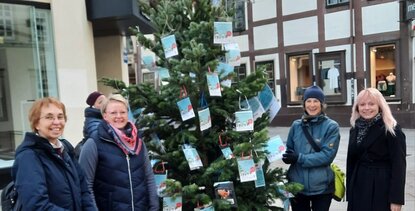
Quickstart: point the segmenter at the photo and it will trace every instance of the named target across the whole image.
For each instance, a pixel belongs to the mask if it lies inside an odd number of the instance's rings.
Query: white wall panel
[[[372,6],[362,7],[362,19],[363,35],[366,35],[386,32],[397,31],[399,30],[399,2],[395,0],[395,2],[380,4]]]
[[[333,13],[330,13],[325,15],[325,38],[326,40],[330,40],[344,38],[350,37],[350,13],[349,9],[344,11],[337,12]]]
[[[257,21],[261,20],[268,19],[276,17],[276,0],[256,0],[255,3],[252,4],[253,14],[253,21]]]
[[[317,0],[282,0],[282,11],[283,15],[286,15],[298,13],[317,9]]]
[[[239,47],[241,52],[246,51],[250,50],[249,49],[248,35],[240,35],[242,36],[237,36],[233,37],[233,39],[237,44],[238,42]]]
[[[313,16],[315,17],[312,17],[300,19],[289,21],[287,21],[283,23],[284,31],[284,42],[285,46],[289,46],[291,45],[308,43],[313,42],[317,42],[318,40],[318,32],[317,17]]]
[[[277,24],[268,24],[270,25],[265,25],[257,27],[254,28],[254,45],[255,50],[271,48],[279,47],[278,46],[278,45]]]

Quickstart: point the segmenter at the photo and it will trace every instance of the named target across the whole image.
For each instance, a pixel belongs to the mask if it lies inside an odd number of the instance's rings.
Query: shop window
[[[256,62],[255,65],[256,69],[260,67],[260,66],[264,66],[268,75],[268,84],[271,89],[274,93],[275,95],[275,85],[274,80],[275,82],[274,71],[274,61],[263,61],[261,62]]]
[[[326,6],[336,6],[348,4],[349,0],[326,0]]]
[[[289,94],[288,95],[288,99],[289,103],[297,104],[302,102],[303,97],[303,93],[306,88],[312,85],[313,81],[311,65],[310,62],[311,62],[310,58],[311,56],[310,52],[305,54],[294,55],[290,55],[286,58],[288,59],[287,65],[288,63],[288,90]]]
[[[316,72],[315,81],[317,85],[321,87],[326,97],[326,103],[344,103],[346,100],[346,92],[345,69],[345,51],[340,51],[336,52],[320,53],[315,55],[316,65]]]
[[[373,46],[369,47],[370,56],[370,81],[371,87],[375,87],[386,97],[394,98],[397,94],[395,93],[397,92],[396,87],[397,79],[396,75],[398,74],[396,68],[396,48],[395,44],[386,44],[382,45]]]

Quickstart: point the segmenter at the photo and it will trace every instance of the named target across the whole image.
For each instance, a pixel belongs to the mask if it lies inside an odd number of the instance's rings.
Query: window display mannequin
[[[395,85],[396,77],[392,72],[386,77],[387,83],[387,87],[386,94],[390,96],[395,95]]]

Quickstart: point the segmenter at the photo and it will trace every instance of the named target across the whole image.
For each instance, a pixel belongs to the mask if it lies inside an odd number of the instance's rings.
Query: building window
[[[0,4],[0,36],[7,40],[10,40],[14,39],[13,18],[12,10],[11,5],[4,4]]]
[[[245,1],[233,0],[226,0],[226,8],[231,11],[234,11],[233,24],[233,31],[236,32],[241,32],[246,30],[245,21]]]
[[[275,82],[274,69],[274,61],[263,61],[261,62],[256,62],[255,65],[256,69],[261,68],[259,67],[264,66],[268,75],[268,84],[271,89],[275,95],[275,85],[274,80]]]
[[[321,87],[326,97],[326,103],[344,103],[346,100],[346,92],[345,69],[345,51],[339,51],[337,52],[320,53],[315,55],[316,63],[316,72],[315,81],[317,85]]]
[[[291,55],[287,56],[288,62],[287,61],[288,67],[288,79],[289,77],[288,84],[288,99],[289,103],[297,104],[301,102],[303,98],[303,93],[306,88],[312,85],[313,81],[311,65],[311,59],[310,61],[311,53],[304,53],[306,54]]]
[[[393,98],[397,96],[396,84],[398,83],[396,76],[399,74],[396,67],[396,44],[384,44],[382,45],[370,46],[369,48],[370,56],[369,54],[370,68],[370,86],[376,88],[386,97]]]
[[[349,3],[349,0],[326,0],[326,6],[333,6],[344,5]]]

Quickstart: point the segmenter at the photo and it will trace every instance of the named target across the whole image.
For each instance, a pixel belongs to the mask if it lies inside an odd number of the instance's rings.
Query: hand
[[[297,162],[299,156],[297,155],[299,154],[291,150],[287,150],[282,156],[284,157],[282,159],[285,164],[293,164]]]
[[[403,205],[391,203],[390,207],[391,209],[391,211],[400,211],[402,206]]]

